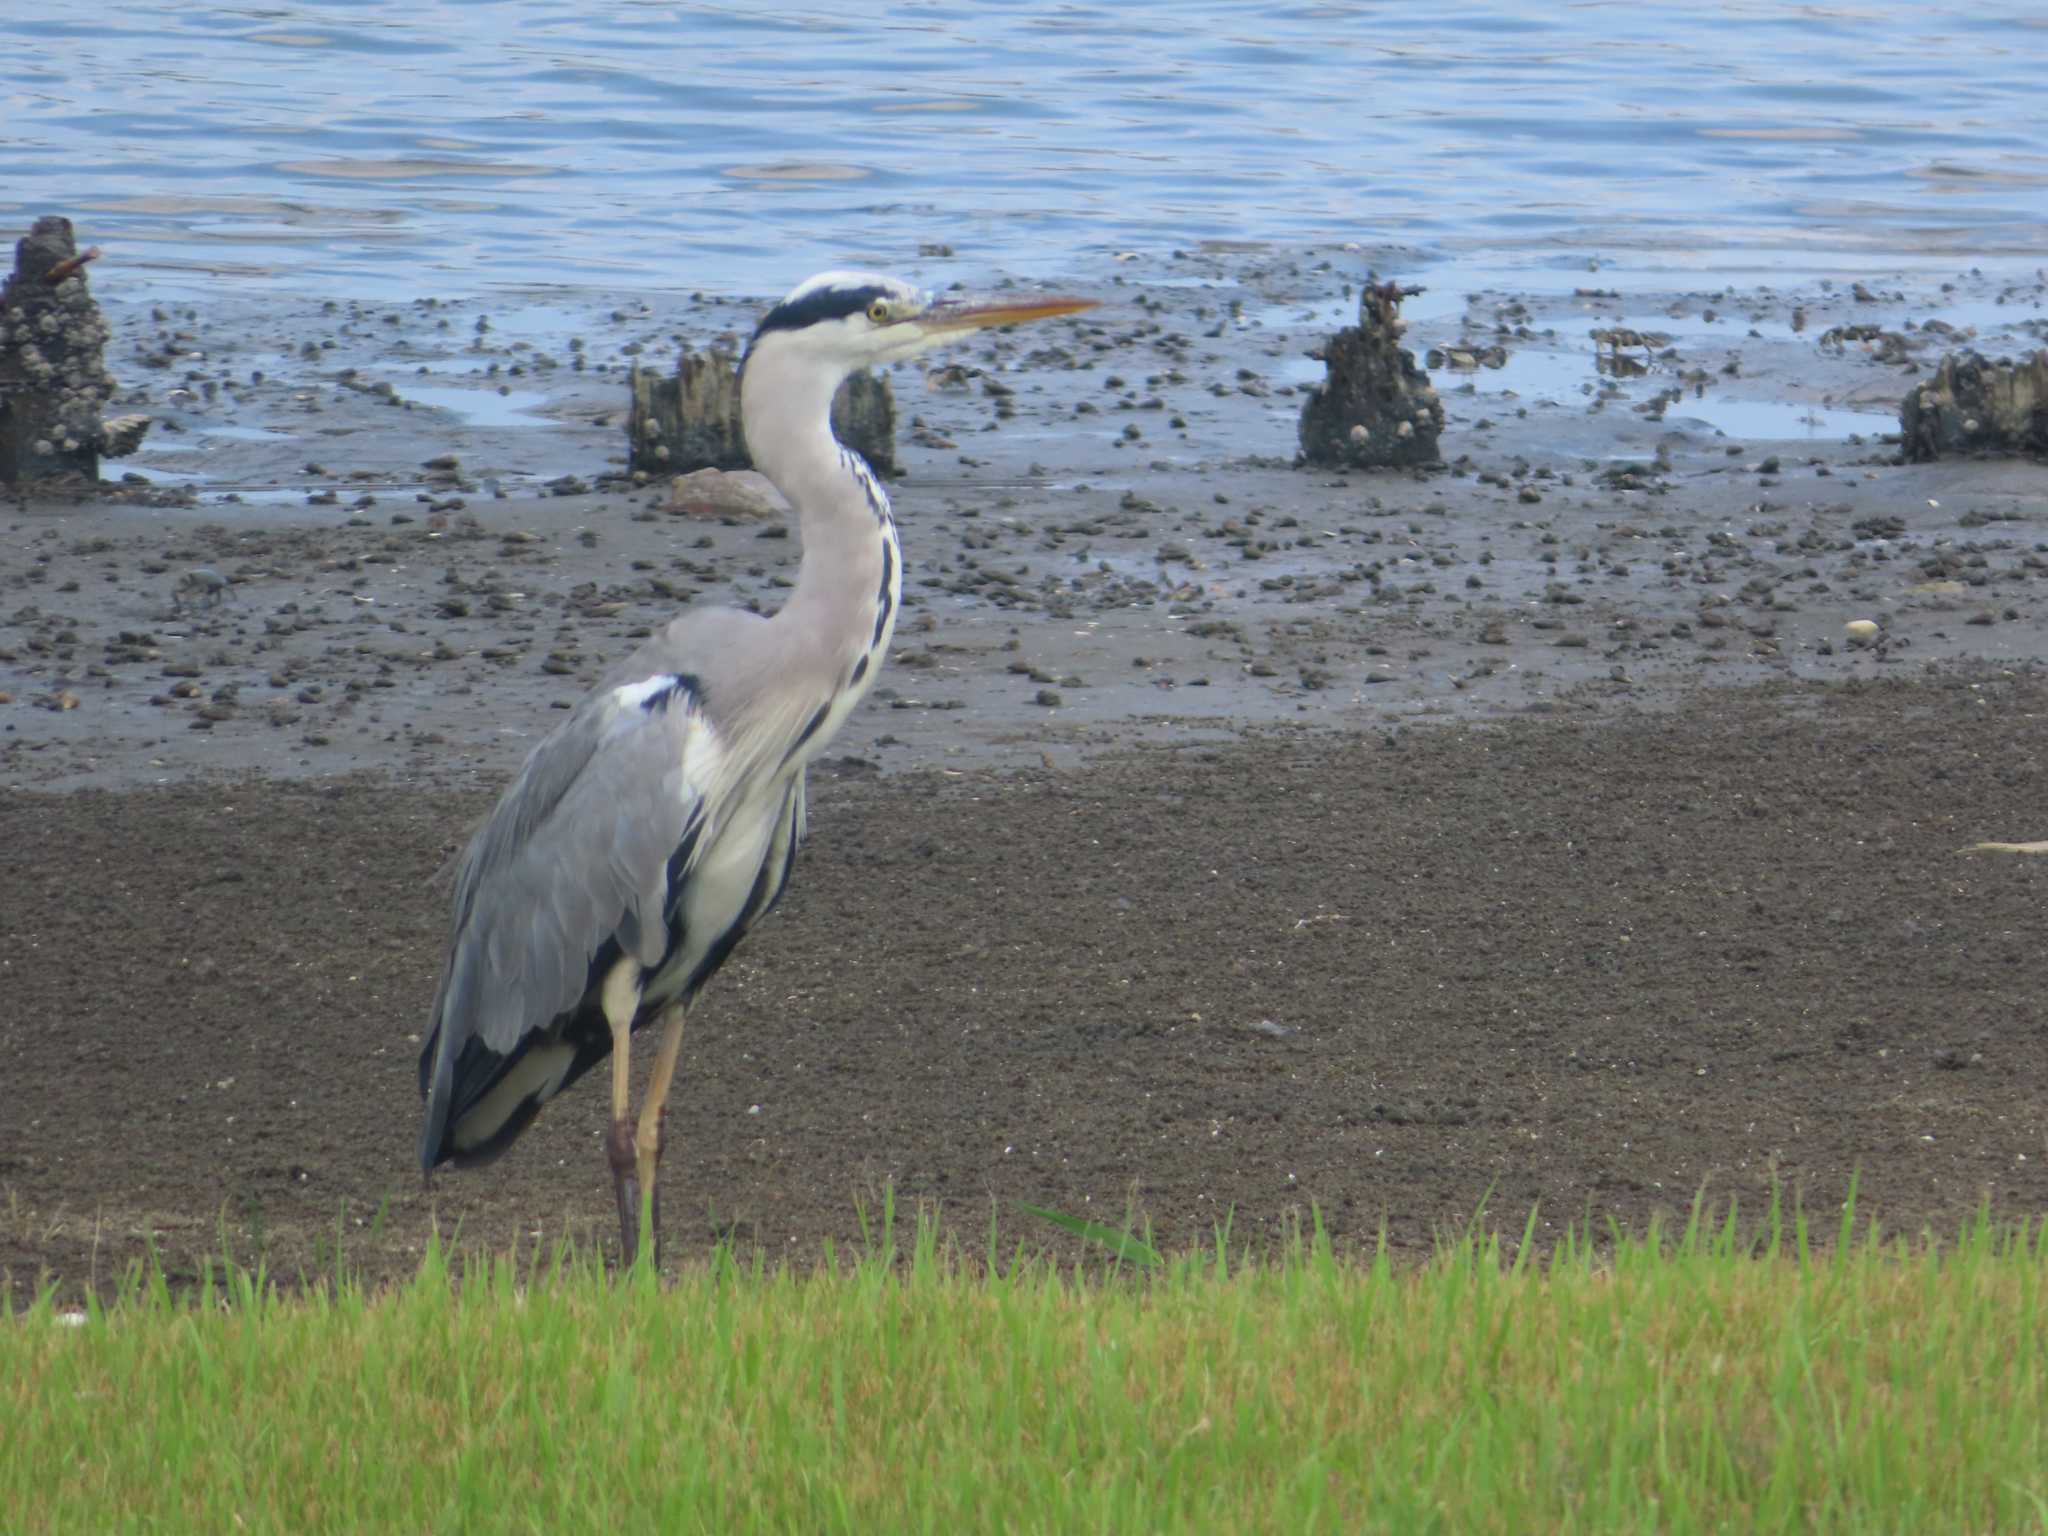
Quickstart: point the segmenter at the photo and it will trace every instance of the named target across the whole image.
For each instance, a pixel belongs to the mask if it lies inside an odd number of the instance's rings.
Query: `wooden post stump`
[[[730,471],[753,468],[741,427],[737,360],[730,352],[684,353],[673,376],[635,367],[631,376],[632,399],[628,425],[630,469],[654,476],[674,476],[708,468]],[[879,476],[896,474],[894,398],[887,381],[865,370],[848,378],[833,400],[832,425],[838,440],[860,453]]]
[[[49,479],[98,479],[102,451],[131,449],[140,439],[146,417],[103,423],[100,408],[114,395],[116,382],[103,363],[109,329],[89,291],[85,269],[98,250],[78,253],[69,219],[46,215],[17,244],[14,270],[0,289],[0,482],[15,483]]]
[[[1327,380],[1313,390],[1300,416],[1299,438],[1304,461],[1318,466],[1385,467],[1433,463],[1439,458],[1438,445],[1445,418],[1441,400],[1409,350],[1398,345],[1405,326],[1398,316],[1401,299],[1416,291],[1392,283],[1368,284],[1361,295],[1358,326],[1342,329],[1324,346]]]
[[[1969,455],[2048,456],[2048,349],[2018,360],[1990,361],[1966,348],[1945,358],[1931,379],[1915,387],[1903,399],[1899,416],[1905,457],[1915,462]]]

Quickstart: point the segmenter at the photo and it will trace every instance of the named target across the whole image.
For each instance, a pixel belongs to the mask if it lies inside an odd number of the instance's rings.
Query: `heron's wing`
[[[715,813],[721,749],[690,677],[663,674],[598,693],[537,747],[465,854],[456,880],[453,939],[434,1015],[438,1051],[448,1060],[472,1037],[502,1055],[576,1003],[587,987],[590,961],[609,938],[645,966],[658,964],[667,945],[665,913],[672,870],[678,876]]]

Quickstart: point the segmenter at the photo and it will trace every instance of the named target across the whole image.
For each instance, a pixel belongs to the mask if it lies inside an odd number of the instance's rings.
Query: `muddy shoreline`
[[[2035,657],[2042,472],[2024,461],[1904,466],[1879,438],[1900,395],[1960,338],[1996,356],[2048,335],[2048,288],[1987,279],[1795,293],[1429,297],[1411,302],[1418,351],[1506,352],[1505,367],[1436,370],[1450,415],[1446,473],[1325,475],[1291,468],[1301,388],[1320,373],[1309,354],[1349,308],[1339,263],[1191,256],[1171,282],[1113,273],[1105,311],[1033,336],[1021,333],[898,375],[905,473],[893,487],[907,553],[906,619],[888,688],[842,740],[884,771],[956,759],[1014,764],[1281,721],[1339,728],[1668,700],[1695,682],[1844,677],[1928,661]],[[517,313],[425,301],[404,311],[326,304],[125,323],[113,361],[132,388],[116,405],[166,417],[128,473],[159,477],[129,504],[28,502],[0,519],[0,689],[11,694],[0,767],[12,781],[49,788],[161,782],[193,773],[501,773],[604,665],[687,600],[775,606],[800,553],[785,528],[672,517],[658,486],[579,490],[621,470],[626,368],[744,331],[749,304],[616,305],[555,351],[520,336]],[[194,565],[220,569],[232,596],[198,613],[174,607],[176,582]],[[1842,626],[1862,618],[1884,627],[1882,647],[1845,651]],[[1730,438],[1709,416],[1775,428],[1776,436]],[[1616,327],[1646,338],[1617,370]],[[1892,339],[1827,343],[1854,326]],[[163,477],[199,476],[182,496]]]
[[[1196,1238],[1224,1205],[1254,1240],[1313,1198],[1358,1242],[1382,1221],[1407,1251],[1477,1204],[1639,1220],[1708,1184],[1750,1198],[1771,1173],[1835,1199],[1853,1170],[1887,1219],[1947,1224],[1980,1199],[2038,1210],[2043,1057],[2024,969],[2040,933],[2031,865],[1954,858],[1967,841],[2038,836],[2048,469],[2020,461],[1900,465],[1887,412],[1960,335],[1991,356],[2041,345],[2048,289],[1973,274],[1787,291],[1428,295],[1411,314],[1417,350],[1507,351],[1502,368],[1438,368],[1451,467],[1431,474],[1320,474],[1291,467],[1299,393],[1368,256],[1195,252],[1063,284],[1111,298],[1100,315],[898,373],[906,609],[889,672],[819,772],[813,840],[787,906],[708,994],[675,1131],[692,1153],[679,1251],[728,1229],[796,1254],[851,1228],[853,1195],[889,1179],[979,1225],[990,1200],[1118,1210],[1133,1193],[1168,1238]],[[227,1227],[288,1260],[388,1201],[373,1269],[402,1272],[435,1210],[481,1239],[602,1224],[597,1097],[573,1095],[498,1169],[418,1189],[411,1059],[442,937],[433,873],[524,752],[605,665],[686,600],[775,606],[799,555],[790,530],[672,514],[659,488],[620,481],[626,367],[742,329],[752,305],[685,297],[554,299],[544,327],[507,298],[390,307],[229,299],[204,315],[113,313],[123,408],[165,415],[121,496],[0,506],[2,1061],[15,1105],[0,1122],[5,1264],[19,1290],[44,1266],[75,1288],[156,1232],[196,1253]],[[1648,335],[1617,373],[1591,331]],[[192,567],[221,572],[224,594],[173,601]]]

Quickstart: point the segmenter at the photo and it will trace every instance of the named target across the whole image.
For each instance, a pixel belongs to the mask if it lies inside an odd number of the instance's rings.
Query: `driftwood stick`
[[[87,264],[99,258],[101,254],[100,248],[94,246],[56,263],[44,273],[44,282],[50,286],[56,286],[77,273]]]

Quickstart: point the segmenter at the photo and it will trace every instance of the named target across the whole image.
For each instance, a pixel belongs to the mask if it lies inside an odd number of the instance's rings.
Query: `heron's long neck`
[[[800,514],[803,552],[796,588],[776,620],[818,647],[864,694],[885,655],[900,603],[901,553],[886,492],[863,461],[836,441],[829,428],[829,409],[837,382],[809,368],[779,366],[781,360],[770,353],[751,358],[742,381],[742,421],[755,466],[777,486]]]

